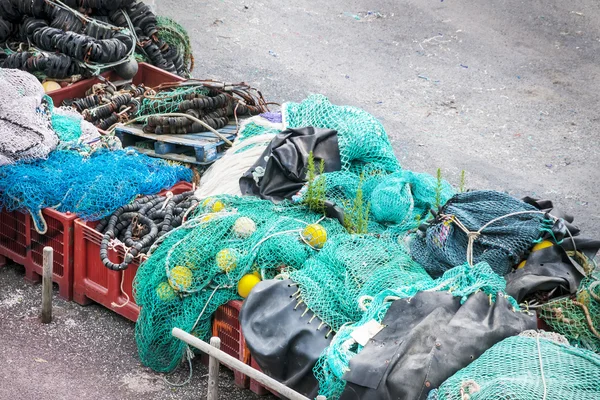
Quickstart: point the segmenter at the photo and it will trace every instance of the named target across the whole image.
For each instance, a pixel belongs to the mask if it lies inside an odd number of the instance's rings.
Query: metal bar
[[[218,349],[178,328],[173,328],[172,333],[173,336],[198,349],[210,356],[215,358],[223,364],[244,374],[257,381],[266,387],[274,390],[281,395],[291,400],[310,400],[310,399],[289,388],[278,381],[268,376]]]
[[[207,400],[218,400],[219,394],[219,362],[217,358],[211,356],[209,359],[208,387],[207,394]],[[216,349],[220,349],[221,340],[217,337],[212,337],[210,340],[210,345]]]

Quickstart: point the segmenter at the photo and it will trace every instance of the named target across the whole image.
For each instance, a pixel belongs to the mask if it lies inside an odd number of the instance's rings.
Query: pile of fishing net
[[[220,196],[201,200],[192,218],[180,227],[163,236],[156,244],[156,248],[138,270],[134,283],[135,302],[142,308],[136,326],[136,339],[141,360],[146,365],[157,371],[172,371],[182,359],[186,345],[170,335],[172,328],[178,327],[205,340],[210,336],[211,317],[218,307],[234,299],[240,299],[245,281],[268,279],[302,267],[306,260],[317,253],[317,249],[325,244],[328,238],[344,232],[344,228],[335,220],[329,220],[302,207],[284,203],[276,205],[271,202],[251,197]]]
[[[419,233],[412,238],[409,249],[413,258],[433,276],[440,276],[444,271],[468,261],[474,263],[486,261],[497,274],[504,275],[520,262],[522,257],[541,236],[543,229],[548,230],[555,222],[533,206],[504,193],[493,191],[474,191],[456,194],[440,208],[433,220],[427,222]]]
[[[561,399],[584,400],[600,398],[600,356],[590,351],[573,347],[563,338],[556,334],[531,331],[527,331],[519,335],[508,338],[492,347],[468,366],[455,374],[429,395],[428,400],[486,400],[499,399],[516,400]]]
[[[0,69],[0,165],[10,164],[20,160],[32,160],[46,157],[56,146],[59,140],[52,128],[50,113],[46,105],[43,101],[45,95],[42,85],[31,75],[21,71],[10,69]]]
[[[134,53],[138,54],[138,58],[151,63],[160,68],[181,76],[188,76],[193,66],[190,41],[185,29],[175,22],[167,18],[158,18],[146,4],[133,0],[70,0],[66,1],[48,0],[4,0],[0,7],[0,45],[7,50],[0,54],[0,66],[25,70],[43,79],[76,80],[84,76],[97,75],[103,70],[115,67],[121,73],[130,74],[136,70],[129,67],[134,61]]]
[[[182,166],[172,166],[164,161],[140,154],[132,150],[108,151],[100,149],[85,157],[77,151],[53,151],[47,159],[30,162],[21,161],[12,165],[0,166],[0,208],[10,211],[24,208],[32,215],[36,228],[41,232],[45,232],[45,224],[41,214],[42,209],[48,207],[55,208],[59,211],[77,213],[82,219],[97,220],[114,213],[117,208],[130,202],[141,194],[153,194],[170,187],[182,180],[191,181],[192,171]]]
[[[563,335],[569,340],[572,345],[600,353],[600,279],[595,275],[592,274],[581,282],[579,289],[575,295],[561,298],[551,301],[541,306],[539,313],[541,318],[555,331]],[[600,274],[600,271],[596,271],[596,274]]]
[[[231,150],[205,173],[195,194],[197,203],[183,224],[161,236],[140,268],[134,283],[134,294],[141,311],[136,327],[136,341],[142,362],[156,371],[171,372],[184,357],[191,357],[186,345],[169,334],[176,326],[206,341],[211,333],[211,317],[218,307],[230,300],[248,297],[239,318],[253,357],[265,372],[307,395],[322,394],[332,399],[379,398],[426,398],[433,388],[445,388],[443,382],[503,340],[535,327],[535,315],[508,294],[504,276],[522,262],[543,239],[559,243],[568,234],[575,245],[573,227],[538,204],[493,191],[458,191],[441,178],[402,169],[380,122],[359,108],[334,106],[325,97],[315,95],[302,102],[284,104],[281,114],[268,113],[245,120]],[[335,172],[323,172],[310,156],[298,193],[275,203],[250,196],[240,197],[239,179],[257,164],[256,158],[270,158],[271,141],[291,129],[307,127],[336,130],[341,167]],[[582,332],[588,319],[566,305],[581,301],[591,313],[596,311],[597,286],[586,279],[577,295],[569,299],[557,299],[546,321],[559,317],[577,322],[570,341],[593,348],[593,331]],[[486,382],[476,382],[481,389]]]
[[[81,115],[71,108],[65,107],[54,107],[52,99],[44,94],[44,89],[37,79],[31,74],[16,69],[0,69],[0,165],[9,164],[21,160],[25,161],[46,158],[54,148],[68,148],[74,146],[87,146],[89,151],[94,147],[100,145],[100,135],[95,127],[83,119]]]

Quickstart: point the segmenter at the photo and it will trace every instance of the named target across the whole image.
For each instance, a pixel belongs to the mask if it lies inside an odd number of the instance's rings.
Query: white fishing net
[[[20,160],[30,160],[47,157],[50,152],[55,148],[59,139],[51,128],[50,114],[42,103],[44,95],[44,89],[37,79],[29,73],[13,69],[0,69],[0,165],[10,164]]]

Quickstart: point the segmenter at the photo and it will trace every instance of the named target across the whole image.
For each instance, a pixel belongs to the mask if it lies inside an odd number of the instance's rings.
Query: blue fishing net
[[[110,151],[98,150],[87,158],[74,151],[53,151],[46,160],[39,160],[30,163],[22,162],[11,165],[0,167],[0,209],[11,211],[25,208],[31,213],[38,229],[43,232],[43,220],[39,217],[42,208],[52,207],[62,212],[73,212],[88,220],[98,220],[113,213],[117,208],[130,202],[138,195],[154,194],[183,180],[190,181],[192,177],[192,171],[182,166],[172,166],[164,161],[141,154],[132,150]]]

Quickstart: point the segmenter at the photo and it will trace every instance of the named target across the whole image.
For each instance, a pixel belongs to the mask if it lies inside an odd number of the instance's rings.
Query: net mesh
[[[50,115],[45,105],[42,101],[45,95],[43,87],[34,76],[25,72],[13,69],[6,69],[0,68],[0,165],[10,164],[20,160],[33,160],[46,157],[58,145],[58,138],[51,128]]]
[[[490,264],[493,270],[500,275],[504,275],[519,262],[522,256],[540,237],[545,225],[543,213],[532,206],[501,192],[489,191],[477,191],[458,194],[448,201],[425,232],[413,236],[410,245],[411,256],[433,276],[438,276],[448,269],[467,261],[469,236],[459,227],[460,223],[471,232],[476,232],[492,221],[473,242],[473,263],[484,261]]]
[[[291,277],[299,286],[301,300],[306,303],[307,307],[336,332],[346,323],[359,321],[364,311],[360,307],[360,299],[364,296],[376,294],[390,287],[394,287],[400,284],[410,285],[425,280],[431,280],[425,271],[413,261],[401,245],[388,235],[377,237],[370,235],[354,235],[342,234],[329,240],[320,252],[306,262],[302,269],[291,273]]]
[[[156,17],[158,34],[158,38],[167,43],[170,47],[174,47],[183,58],[184,63],[185,75],[189,76],[194,66],[191,41],[187,32],[181,25],[172,19],[164,16],[157,15]]]
[[[197,97],[195,96],[204,96],[208,95],[209,91],[206,87],[200,86],[193,86],[189,87],[181,87],[168,90],[162,90],[151,96],[144,96],[141,105],[138,110],[137,117],[155,114],[177,113],[180,112],[179,106],[184,100]]]
[[[410,298],[423,291],[447,291],[456,297],[460,297],[463,304],[471,294],[482,291],[490,296],[490,301],[495,301],[497,293],[504,293],[506,283],[502,277],[494,273],[488,263],[482,262],[471,267],[467,264],[460,265],[445,272],[442,277],[434,280],[424,273],[419,280],[419,275],[414,275],[416,279],[411,282],[398,281],[394,282],[388,282],[388,286],[378,291],[374,291],[371,296],[362,297],[361,301],[365,309],[355,323],[343,326],[337,333],[329,347],[327,347],[316,364],[313,371],[319,382],[319,393],[329,399],[338,399],[345,389],[346,383],[342,378],[344,374],[349,368],[350,359],[364,348],[352,338],[352,332],[372,320],[381,323],[391,304],[391,300],[402,298]],[[507,297],[516,311],[520,308],[514,299]],[[372,277],[378,279],[377,271]]]
[[[302,207],[283,203],[276,205],[268,201],[248,197],[218,196],[202,200],[194,218],[162,238],[162,242],[138,271],[134,283],[134,295],[141,312],[136,325],[136,338],[139,354],[143,363],[155,370],[166,372],[174,369],[184,354],[184,348],[179,341],[170,335],[171,329],[176,326],[207,341],[210,335],[210,319],[216,308],[230,300],[238,298],[238,283],[242,278],[255,272],[265,279],[271,279],[277,275],[301,268],[306,259],[315,254],[319,239],[309,237],[302,239],[303,231],[323,217]],[[343,232],[343,227],[335,220],[323,220],[317,225],[330,237]]]
[[[327,98],[321,95],[312,95],[300,103],[285,103],[282,109],[283,121],[286,128],[297,128],[309,126],[336,130],[338,134],[338,142],[342,164],[342,170],[351,171],[359,174],[367,166],[389,172],[399,171],[400,165],[394,154],[393,149],[382,124],[374,117],[363,110],[348,106],[338,106],[331,104]]]
[[[539,334],[527,331],[520,335],[508,338],[492,347],[476,360],[445,381],[440,387],[429,394],[428,400],[479,400],[488,399],[517,400],[558,399],[586,400],[600,398],[600,356],[586,350],[577,348],[549,339],[547,334]]]
[[[51,119],[52,128],[58,136],[61,142],[66,143],[91,143],[100,140],[100,135],[96,127],[87,121],[74,109],[70,107],[60,107],[56,108],[52,106],[51,111],[52,116]],[[50,104],[52,104],[52,100],[48,97]]]
[[[85,157],[74,151],[57,151],[51,153],[47,160],[40,160],[30,163],[21,162],[0,168],[0,186],[4,189],[0,193],[0,208],[10,211],[25,208],[31,213],[36,223],[40,223],[38,216],[42,208],[53,207],[60,211],[77,213],[80,217],[91,220],[98,220],[113,213],[117,208],[130,202],[139,194],[154,194],[182,180],[191,181],[191,170],[180,166],[171,166],[164,161],[146,156],[133,151],[108,151],[98,150],[89,157]]]
[[[564,335],[569,340],[572,345],[600,353],[600,334],[597,329],[600,329],[600,280],[596,277],[592,275],[581,282],[579,289],[575,296],[552,301],[543,305],[537,313],[554,331]]]
[[[369,204],[370,218],[377,223],[393,228],[394,232],[408,231],[417,227],[428,214],[430,209],[435,208],[444,203],[454,195],[454,190],[449,183],[443,180],[439,180],[428,174],[403,170],[390,174],[383,173],[379,171],[371,171],[367,169],[361,175],[342,171],[324,174],[326,190],[325,197],[339,205],[347,212],[352,212],[353,202],[360,189],[365,203]]]

